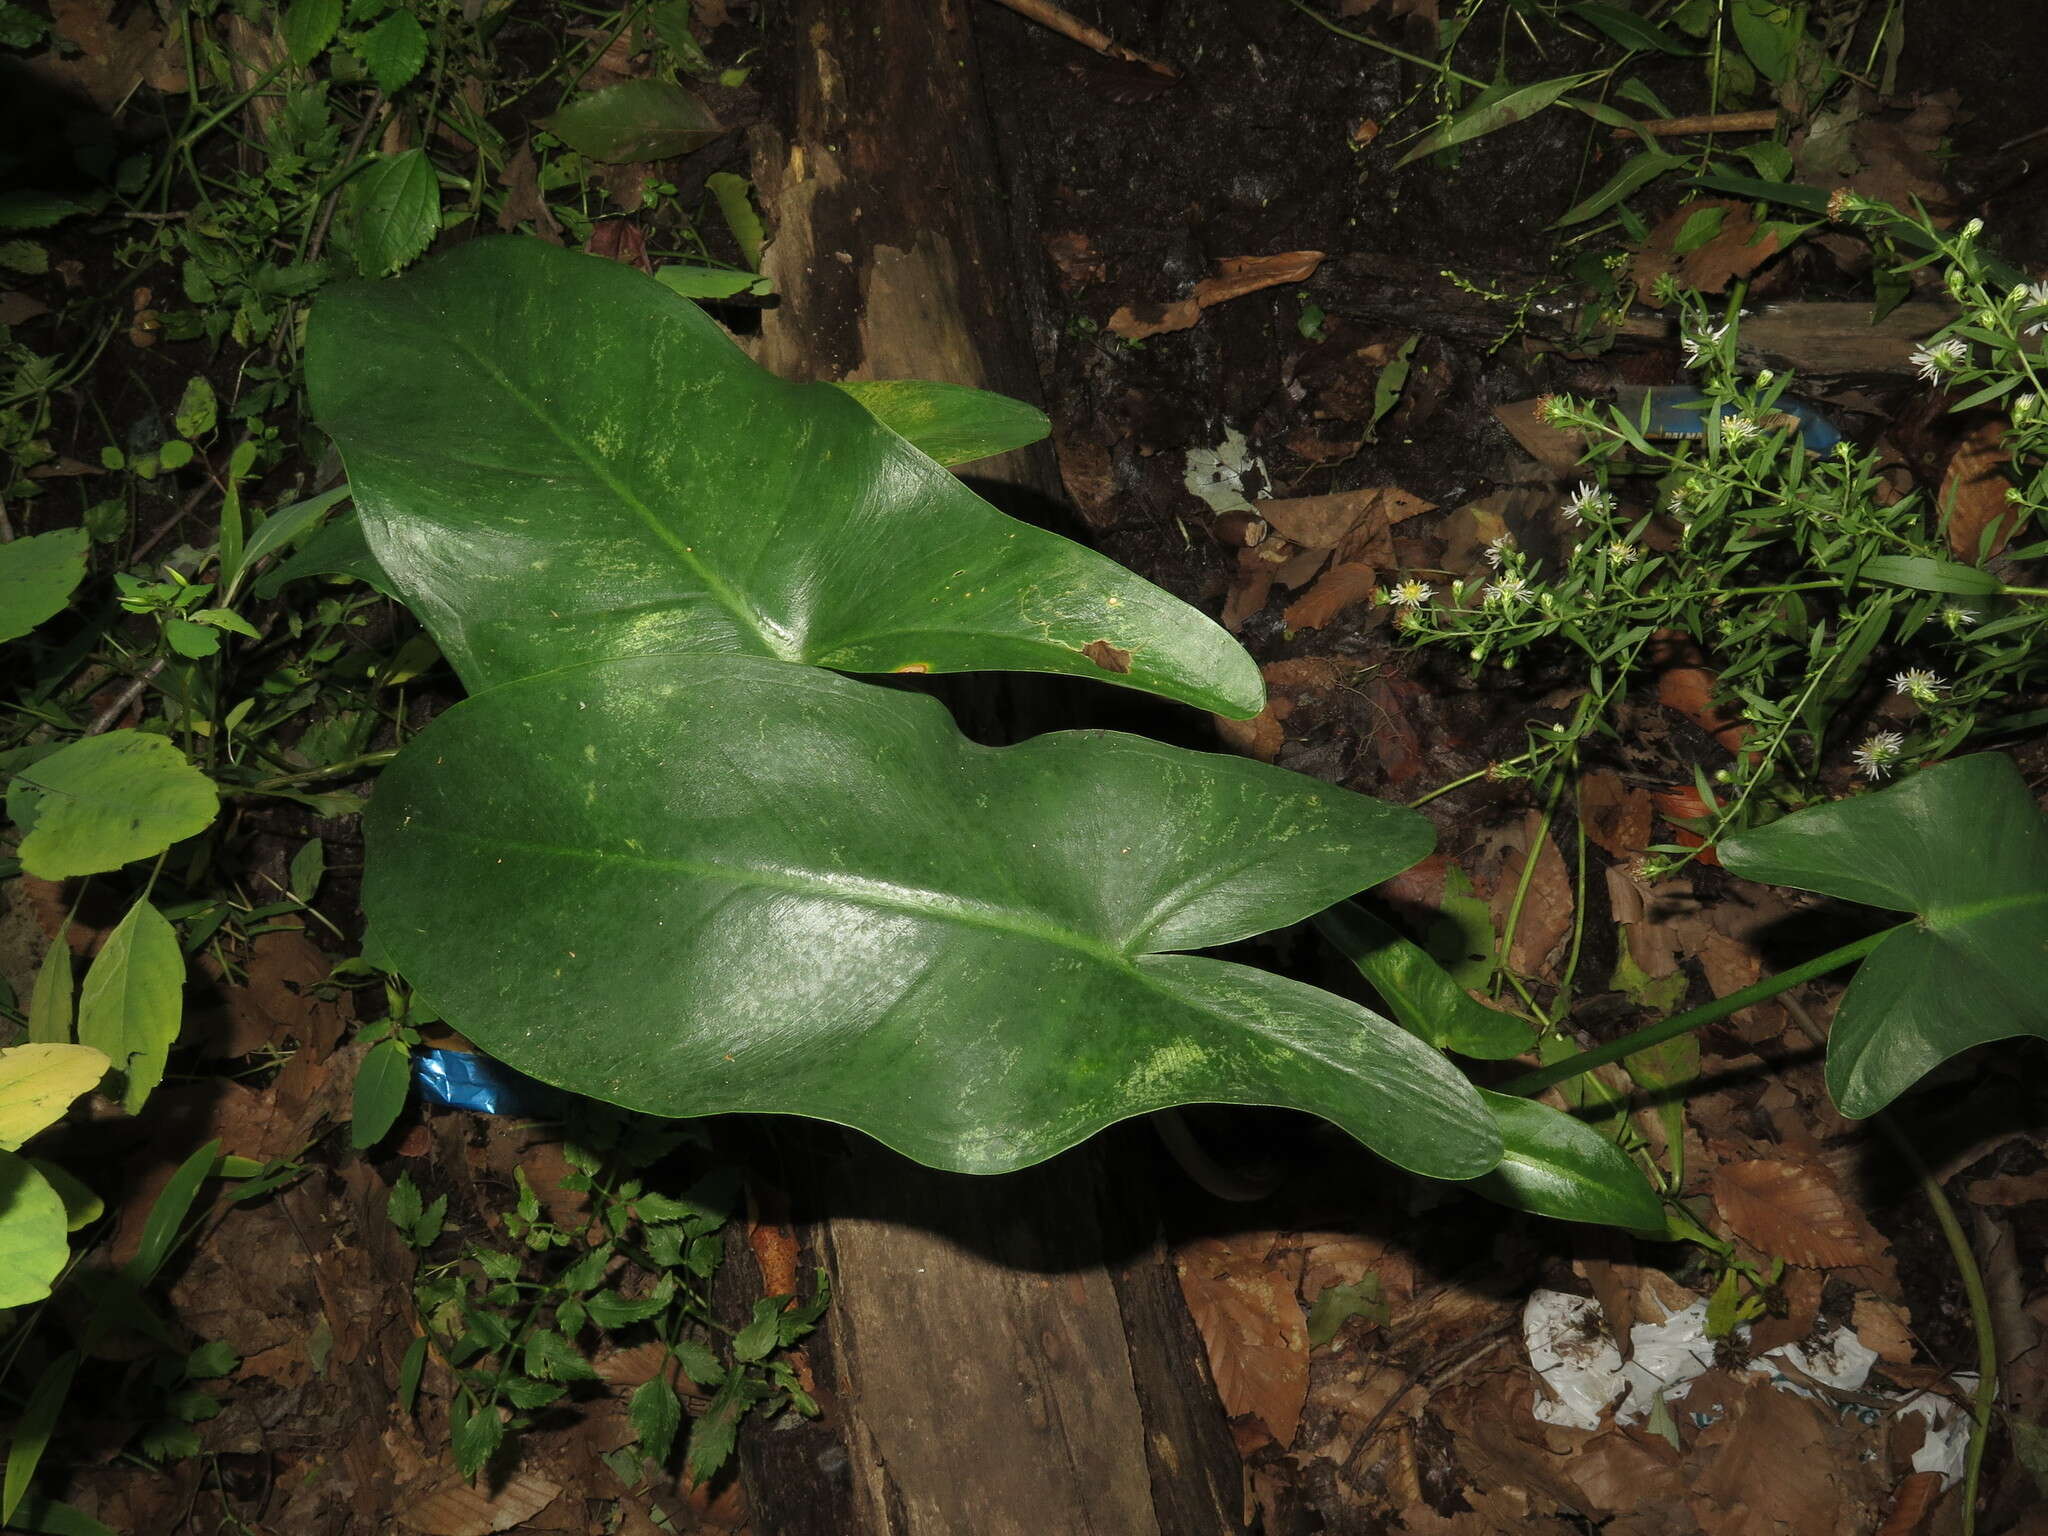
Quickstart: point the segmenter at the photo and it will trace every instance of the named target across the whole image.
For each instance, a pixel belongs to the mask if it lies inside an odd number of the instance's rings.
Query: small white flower
[[[1503,577],[1483,589],[1483,604],[1488,607],[1511,608],[1529,600],[1529,584],[1523,576],[1510,574]]]
[[[1884,779],[1903,754],[1904,738],[1898,732],[1879,732],[1866,739],[1852,754],[1859,769],[1867,777],[1873,780]]]
[[[1757,436],[1761,429],[1759,423],[1753,418],[1734,414],[1721,420],[1720,426],[1723,439],[1730,444],[1739,444]]]
[[[1681,342],[1685,367],[1696,367],[1708,359],[1726,335],[1729,326],[1725,325],[1693,335],[1682,337]]]
[[[1506,555],[1515,547],[1512,535],[1505,532],[1488,542],[1483,552],[1483,557],[1489,567],[1499,570]]]
[[[1611,566],[1618,568],[1635,564],[1640,557],[1640,550],[1633,544],[1622,541],[1614,541],[1606,545],[1603,552],[1605,558]]]
[[[1766,386],[1773,382],[1775,376],[1774,371],[1767,368],[1759,371],[1756,377],[1756,382],[1759,387]]]
[[[2039,402],[2039,397],[2030,391],[2017,396],[2014,401],[2012,411],[2013,417],[2020,417],[2032,414]]]
[[[1538,399],[1537,412],[1539,419],[1552,428],[1562,430],[1571,428],[1576,422],[1576,406],[1571,397],[1566,395],[1546,394]]]
[[[1894,675],[1891,681],[1892,691],[1898,695],[1911,698],[1924,705],[1936,703],[1948,684],[1936,674],[1926,668],[1911,668]]]
[[[1399,607],[1412,610],[1428,602],[1434,595],[1434,588],[1427,583],[1411,578],[1397,583],[1389,592],[1388,601]]]
[[[1616,508],[1613,496],[1589,482],[1582,482],[1562,508],[1564,515],[1575,525],[1582,523],[1588,515],[1599,516],[1611,515]]]
[[[2028,302],[2030,297],[2030,285],[2023,283],[2017,283],[2010,288],[2007,295],[2007,303],[2018,305]]]
[[[1981,218],[1972,218],[1965,225],[1962,231],[1962,239],[1967,240],[1974,240],[1982,234],[1985,225]]]
[[[1978,622],[1980,615],[1966,606],[1952,603],[1943,607],[1940,617],[1943,623],[1953,633],[1958,633]]]
[[[1869,737],[1851,754],[1859,770],[1866,777],[1874,781],[1886,778],[1903,755],[1903,737],[1898,732],[1880,732]]]
[[[2026,286],[2023,291],[2028,307],[2036,309],[2048,309],[2048,280],[2041,280]],[[2048,316],[2037,319],[2025,328],[2025,334],[2034,335],[2048,329]]]
[[[1908,358],[1922,379],[1929,382],[1938,382],[1944,374],[1954,370],[1966,361],[1968,353],[1967,344],[1959,338],[1952,337],[1917,349]]]

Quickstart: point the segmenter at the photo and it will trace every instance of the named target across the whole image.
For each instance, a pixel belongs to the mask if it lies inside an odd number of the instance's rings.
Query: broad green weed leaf
[[[68,1226],[63,1200],[37,1169],[16,1153],[0,1150],[0,1308],[16,1307],[44,1299],[69,1257]]]
[[[1558,98],[1591,77],[1582,73],[1519,86],[1504,82],[1487,89],[1447,123],[1425,136],[1396,162],[1397,167],[1456,144],[1467,142],[1521,121],[1554,103]]]
[[[931,1166],[992,1174],[1037,1162],[1123,1118],[1194,1101],[1286,1105],[1327,1117],[1400,1166],[1437,1177],[1474,1177],[1498,1160],[1498,1133],[1468,1084],[1433,1049],[1358,1005],[1269,973],[1170,951],[1219,946],[1296,921],[1415,862],[1432,840],[1421,817],[1265,765],[1108,733],[1061,733],[997,751],[967,742],[936,700],[753,657],[647,655],[571,668],[491,689],[444,713],[384,775],[365,820],[370,849],[365,903],[385,953],[476,1044],[542,1080],[661,1116],[780,1111],[852,1125]]]
[[[1975,567],[1923,556],[1878,556],[1865,561],[1857,568],[1861,579],[1922,590],[1966,596],[1990,595],[2001,590],[2001,583],[1991,573]]]
[[[682,1407],[674,1388],[665,1377],[658,1376],[636,1388],[629,1401],[629,1420],[645,1454],[658,1464],[666,1464],[682,1421]]]
[[[1660,152],[1645,151],[1626,161],[1602,187],[1561,216],[1551,227],[1561,228],[1593,218],[1615,204],[1624,200],[1649,182],[1670,171],[1691,163],[1690,157]]]
[[[16,539],[0,546],[0,643],[20,637],[63,610],[84,576],[89,533],[83,528],[71,528]]]
[[[31,1492],[24,1498],[13,1519],[14,1528],[34,1536],[121,1536],[117,1532],[71,1505]]]
[[[81,1180],[59,1165],[45,1158],[29,1157],[30,1161],[58,1193],[66,1209],[68,1231],[75,1232],[99,1219],[104,1213],[105,1208],[103,1199]]]
[[[66,1352],[44,1367],[9,1443],[5,1470],[4,1491],[0,1491],[0,1524],[10,1524],[26,1493],[64,1406],[81,1354],[75,1349]]]
[[[706,189],[712,193],[748,267],[758,272],[765,243],[765,233],[759,216],[754,208],[748,179],[729,172],[718,172],[706,178]]]
[[[383,159],[360,174],[352,184],[356,217],[355,254],[358,271],[366,278],[381,278],[407,265],[426,249],[440,229],[440,190],[437,175],[424,149],[414,148]]]
[[[290,60],[301,69],[309,67],[333,40],[342,16],[343,0],[291,0],[282,20],[282,34]]]
[[[134,1115],[162,1079],[168,1052],[180,1029],[185,965],[173,928],[147,901],[138,901],[110,934],[88,972],[81,992],[77,1028],[79,1043],[105,1053],[113,1069],[125,1074],[124,1108]]]
[[[117,869],[133,860],[151,857],[210,826],[219,808],[214,786],[167,738],[138,730],[121,730],[81,739],[19,771],[9,795],[9,812],[29,828],[19,850],[24,869],[41,879],[56,880]]]
[[[1685,55],[1694,51],[1654,23],[1620,5],[1609,3],[1605,0],[1581,0],[1567,8],[1569,13],[1589,23],[1625,47],[1636,51],[1655,51],[1673,55]]]
[[[1859,1118],[1879,1111],[1939,1063],[1972,1046],[2024,1034],[2048,1038],[2048,990],[2042,985],[2048,946],[2048,824],[2009,757],[1982,753],[1922,769],[1891,788],[1804,811],[1720,844],[1722,862],[1744,878],[1806,889],[1916,917],[1884,939],[1860,966],[1838,1008],[1828,1042],[1827,1084],[1843,1114]]]
[[[1479,1059],[1508,1059],[1532,1047],[1537,1031],[1525,1020],[1477,1001],[1431,956],[1355,902],[1343,902],[1315,916],[1317,930],[1355,964],[1386,1005],[1390,1016],[1407,1030],[1436,1047]]]
[[[451,1415],[450,1441],[458,1472],[466,1478],[474,1478],[495,1453],[503,1438],[503,1425],[495,1404],[468,1399],[459,1403]]]
[[[1634,1230],[1662,1229],[1664,1222],[1663,1205],[1639,1168],[1607,1136],[1575,1117],[1532,1100],[1481,1090],[1480,1096],[1499,1124],[1505,1152],[1499,1167],[1469,1184],[1475,1191],[1506,1205],[1548,1217],[1618,1226]]]
[[[1801,29],[1799,20],[1790,9],[1771,0],[1730,0],[1729,13],[1738,40],[1743,50],[1760,75],[1775,84],[1783,82],[1788,76]]]
[[[685,87],[655,80],[633,80],[605,88],[582,97],[541,122],[541,126],[587,158],[606,163],[636,163],[685,155],[717,139],[725,131],[699,96]]]
[[[108,1056],[98,1050],[82,1044],[28,1044],[0,1049],[0,1150],[12,1151],[59,1119],[74,1100],[97,1085],[109,1068]]]
[[[656,280],[679,295],[691,299],[719,300],[746,293],[762,280],[749,271],[727,268],[716,268],[690,263],[671,263],[658,268],[653,274]]]
[[[369,1048],[359,1068],[353,1091],[351,1145],[359,1151],[375,1145],[387,1134],[407,1103],[411,1081],[411,1055],[402,1042],[388,1038]]]
[[[163,1187],[151,1207],[136,1252],[123,1269],[123,1277],[138,1288],[147,1286],[175,1250],[183,1226],[203,1184],[217,1172],[221,1159],[218,1139],[209,1141],[187,1156]]]
[[[913,380],[843,382],[835,386],[854,397],[876,418],[940,464],[952,467],[1034,444],[1049,433],[1049,420],[1038,408],[1000,394],[959,385]]]
[[[663,650],[764,656],[850,671],[1030,670],[1092,676],[1240,717],[1257,712],[1264,691],[1251,658],[1219,627],[1141,578],[1068,541],[1003,516],[833,386],[788,384],[757,368],[703,312],[627,266],[511,236],[469,243],[396,283],[344,285],[315,304],[306,366],[315,411],[342,448],[369,547],[472,691],[577,662]]]

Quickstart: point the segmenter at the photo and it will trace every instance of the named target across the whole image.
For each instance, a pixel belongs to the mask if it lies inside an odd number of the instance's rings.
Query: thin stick
[[[1003,5],[1018,14],[1038,23],[1099,54],[1126,62],[1141,65],[1167,78],[1179,78],[1179,71],[1122,46],[1100,30],[1084,22],[1047,0],[997,0]]]
[[[1725,132],[1771,132],[1779,126],[1779,113],[1774,109],[1696,115],[1665,119],[1640,121],[1637,125],[1642,131],[1658,137],[1672,137]],[[1623,137],[1632,130],[1616,129],[1615,137]]]

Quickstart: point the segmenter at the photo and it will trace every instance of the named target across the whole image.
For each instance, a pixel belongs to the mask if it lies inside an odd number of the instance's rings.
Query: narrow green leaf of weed
[[[14,1430],[6,1457],[4,1490],[0,1490],[0,1524],[11,1524],[25,1496],[64,1406],[81,1354],[76,1349],[67,1351],[44,1368]]]
[[[830,1305],[831,1297],[831,1283],[829,1271],[821,1267],[814,1270],[815,1286],[812,1299],[781,1313],[778,1319],[778,1342],[786,1347],[799,1341],[811,1332]]]
[[[417,75],[426,58],[428,41],[424,28],[410,9],[400,8],[392,12],[357,40],[356,50],[386,96],[395,95]]]
[[[333,40],[342,16],[343,0],[292,0],[283,17],[282,32],[288,55],[294,65],[301,69],[309,67]]]
[[[753,205],[748,179],[730,172],[718,172],[706,178],[706,190],[711,192],[747,266],[758,273],[766,235],[761,220]]]
[[[1562,228],[1591,219],[1629,196],[1654,179],[1690,162],[1689,157],[1660,152],[1644,151],[1625,162],[1601,188],[1568,210],[1550,227]]]
[[[652,80],[635,80],[612,86],[582,97],[541,122],[541,126],[587,158],[607,163],[635,163],[669,158],[691,152],[717,139],[725,131],[700,97],[683,86]]]
[[[494,1403],[477,1403],[465,1394],[451,1417],[451,1444],[458,1471],[463,1477],[473,1479],[489,1461],[503,1439],[504,1426]]]
[[[1322,1290],[1310,1308],[1307,1320],[1307,1336],[1311,1348],[1327,1346],[1350,1317],[1363,1317],[1377,1325],[1389,1321],[1390,1310],[1383,1298],[1378,1276],[1369,1274],[1357,1283],[1332,1286]]]
[[[1922,556],[1878,556],[1863,562],[1857,572],[1863,579],[1921,590],[1971,596],[1989,595],[2000,591],[2001,584],[1995,576],[1978,568]]]
[[[1688,55],[1693,51],[1654,23],[1618,5],[1601,0],[1581,0],[1568,7],[1569,13],[1586,21],[1626,48],[1638,51],[1655,51],[1677,56]]]
[[[428,1352],[428,1341],[423,1335],[413,1340],[401,1362],[397,1384],[397,1400],[401,1413],[411,1414],[417,1395]]]
[[[288,886],[290,893],[301,901],[311,903],[326,872],[324,841],[316,837],[305,843],[291,861],[288,873]]]
[[[422,253],[440,229],[440,190],[437,175],[424,149],[413,148],[382,160],[365,171],[351,184],[356,220],[355,254],[358,270],[365,277],[380,277],[393,273]]]
[[[1526,1020],[1474,1000],[1455,978],[1425,952],[1355,902],[1342,903],[1314,916],[1316,929],[1354,964],[1385,1005],[1390,1018],[1433,1046],[1479,1059],[1507,1059],[1529,1048],[1537,1032]]]
[[[673,1387],[665,1377],[657,1376],[635,1389],[629,1401],[629,1420],[647,1457],[659,1464],[666,1463],[682,1421],[682,1405]]]
[[[136,1114],[163,1077],[169,1047],[180,1031],[185,963],[172,927],[147,901],[138,901],[111,933],[89,970],[81,993],[77,1029],[80,1044],[99,1049],[126,1079],[122,1102],[128,1113]]]
[[[88,534],[83,528],[71,528],[20,538],[0,545],[0,643],[24,635],[64,609],[84,576]]]
[[[411,1084],[411,1055],[402,1042],[389,1037],[371,1047],[360,1064],[354,1086],[351,1144],[358,1151],[377,1145],[390,1130],[407,1102]]]
[[[1463,143],[1517,123],[1554,103],[1556,99],[1592,77],[1583,73],[1517,86],[1506,81],[1488,88],[1452,119],[1422,139],[1396,162],[1397,168],[1439,150]]]
[[[208,1142],[187,1157],[166,1183],[150,1209],[136,1252],[122,1271],[122,1276],[137,1288],[147,1286],[175,1250],[184,1222],[202,1186],[214,1173],[219,1159],[219,1141]]]
[[[188,1378],[195,1380],[215,1379],[227,1376],[239,1366],[242,1358],[232,1344],[225,1340],[212,1340],[191,1351],[186,1357],[185,1372]]]

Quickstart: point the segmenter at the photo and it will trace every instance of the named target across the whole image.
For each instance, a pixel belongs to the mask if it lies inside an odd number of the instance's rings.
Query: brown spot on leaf
[[[1130,673],[1132,652],[1118,647],[1105,639],[1098,639],[1081,648],[1081,653],[1101,669],[1120,675]]]
[[[931,664],[924,662],[911,662],[897,666],[891,670],[896,673],[927,674],[931,672]]]

